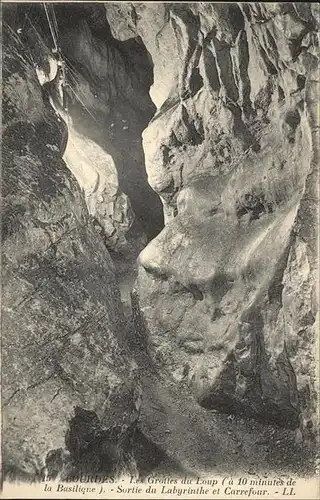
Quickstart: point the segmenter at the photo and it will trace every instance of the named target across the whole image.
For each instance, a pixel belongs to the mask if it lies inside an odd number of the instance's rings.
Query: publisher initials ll
[[[291,496],[295,495],[293,487],[284,487],[282,495],[285,496]]]

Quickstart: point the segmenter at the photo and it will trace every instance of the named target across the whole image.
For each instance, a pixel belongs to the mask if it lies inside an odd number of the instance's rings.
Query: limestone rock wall
[[[148,183],[144,165],[144,159],[140,135],[155,111],[148,93],[152,80],[152,68],[147,51],[139,41],[120,42],[113,39],[105,15],[103,5],[78,4],[54,6],[58,29],[58,43],[64,63],[64,83],[59,80],[60,70],[57,66],[57,57],[50,51],[53,41],[42,5],[24,6],[20,7],[20,20],[21,38],[29,47],[36,63],[37,74],[49,101],[67,127],[64,159],[83,189],[89,212],[104,236],[107,247],[116,252],[138,254],[148,240],[157,234],[162,226],[161,202]],[[150,222],[146,216],[152,206],[159,207]],[[49,9],[50,16],[53,20],[53,12]]]
[[[5,21],[3,32],[3,116],[2,171],[2,388],[3,468],[5,475],[33,479],[48,474],[52,476],[85,473],[117,474],[125,471],[136,471],[131,455],[131,439],[139,409],[140,393],[136,366],[129,356],[125,338],[119,290],[114,277],[114,267],[102,238],[91,223],[83,194],[76,180],[62,159],[66,127],[45,99],[36,72],[31,52]]]
[[[317,311],[317,242],[319,158],[318,115],[319,15],[316,4],[288,3],[115,3],[56,6],[61,48],[66,62],[66,109],[57,83],[58,67],[43,10],[37,6],[4,8],[2,192],[2,351],[4,474],[25,478],[74,474],[78,471],[107,474],[137,471],[131,448],[141,400],[137,370],[132,355],[152,366],[152,373],[171,387],[176,383],[173,399],[191,391],[201,406],[229,413],[240,413],[297,430],[297,437],[313,445],[316,423],[316,400],[315,396]],[[151,239],[140,255],[138,287],[132,292],[135,329],[130,330],[133,354],[128,348],[115,269],[106,246],[116,251],[125,249],[130,239],[135,254]],[[157,434],[156,418],[144,423]],[[127,296],[132,276],[124,275]],[[149,379],[145,410],[153,388]],[[205,423],[212,414],[201,410]]]
[[[316,286],[316,229],[318,198],[318,136],[317,96],[319,53],[318,35],[319,15],[317,4],[289,3],[254,4],[214,3],[131,3],[120,4],[107,2],[105,8],[113,36],[123,40],[139,35],[150,53],[154,67],[154,82],[149,93],[158,109],[142,136],[149,182],[163,200],[166,226],[139,256],[141,265],[138,289],[142,311],[149,328],[149,343],[155,359],[177,382],[190,385],[201,406],[242,413],[290,427],[300,427],[305,438],[311,440],[316,420],[314,376],[315,372],[317,291]]]

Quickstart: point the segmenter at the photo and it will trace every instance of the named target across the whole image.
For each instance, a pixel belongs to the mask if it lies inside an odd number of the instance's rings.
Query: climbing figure
[[[58,62],[59,81],[58,86],[59,84],[59,92],[61,100],[61,105],[62,109],[66,112],[68,111],[67,105],[66,86],[66,64],[61,55],[60,56]]]
[[[44,85],[45,86],[49,96],[49,101],[55,110],[66,122],[69,120],[67,102],[67,97],[66,86],[72,92],[78,101],[84,108],[92,118],[96,121],[95,117],[92,114],[74,88],[71,84],[66,82],[66,63],[63,58],[61,50],[58,44],[58,25],[53,4],[47,3],[49,4],[43,3],[43,5],[46,15],[53,42],[52,52],[57,60],[58,69],[55,79]],[[68,73],[72,76],[72,72]]]
[[[63,58],[61,50],[58,44],[58,25],[53,5],[43,3],[44,8],[48,23],[53,42],[52,52],[57,62],[57,72],[55,77],[52,81],[45,84],[44,87],[48,95],[50,103],[57,113],[64,118],[68,110],[67,106],[66,83],[66,64]],[[51,8],[51,12],[50,14],[49,8]]]
[[[57,72],[55,78],[51,81],[44,84],[43,87],[46,93],[48,98],[51,105],[59,115],[66,113],[67,109],[66,97],[65,86],[66,86],[65,79],[65,66],[63,60],[57,60]]]

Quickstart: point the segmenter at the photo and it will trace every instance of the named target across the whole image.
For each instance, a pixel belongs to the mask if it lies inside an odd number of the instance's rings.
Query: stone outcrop
[[[142,311],[149,330],[149,348],[159,365],[178,382],[188,385],[201,405],[229,412],[239,412],[292,428],[300,427],[306,439],[310,439],[316,424],[315,399],[315,342],[317,302],[316,279],[316,241],[318,157],[317,89],[319,56],[318,35],[319,12],[316,4],[289,3],[255,4],[207,3],[130,3],[120,4],[107,2],[105,8],[113,36],[122,41],[140,35],[153,60],[154,82],[149,93],[158,109],[142,136],[148,179],[163,201],[166,228],[141,252],[138,290]]]
[[[136,365],[130,358],[126,344],[119,290],[115,280],[114,267],[103,240],[91,222],[83,194],[76,180],[62,159],[66,129],[44,97],[35,68],[35,55],[4,18],[3,72],[2,211],[2,396],[3,468],[5,475],[31,479],[48,475],[52,477],[81,473],[98,473],[115,475],[127,471],[135,472],[131,441],[139,410],[140,394]],[[41,51],[39,57],[47,58],[46,52]]]

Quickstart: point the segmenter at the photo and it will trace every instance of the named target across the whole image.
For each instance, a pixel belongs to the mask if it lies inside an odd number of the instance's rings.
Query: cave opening
[[[129,198],[129,208],[120,207],[111,215],[112,221],[124,234],[128,247],[114,245],[105,229],[104,221],[99,219],[99,214],[92,217],[101,234],[115,264],[117,279],[125,308],[130,308],[130,294],[137,275],[137,258],[142,249],[161,232],[164,226],[163,206],[160,197],[151,187],[148,181],[142,144],[142,134],[157,110],[149,94],[153,81],[153,65],[151,57],[139,35],[122,41],[114,38],[106,16],[104,5],[84,3],[78,4],[64,3],[51,5],[47,12],[42,4],[30,3],[17,6],[16,27],[22,31],[21,35],[33,53],[41,54],[45,49],[42,44],[50,51],[57,52],[57,47],[65,66],[63,90],[67,113],[63,118],[67,126],[67,142],[73,142],[72,165],[64,158],[70,170],[78,172],[81,158],[86,157],[84,170],[90,170],[95,159],[95,152],[90,158],[90,144],[94,143],[111,157],[117,172],[118,192],[115,196],[121,199],[121,192]],[[75,176],[84,192],[92,175],[86,171]],[[90,194],[91,199],[98,198],[99,185],[105,166],[100,162],[95,189],[98,195]],[[56,86],[51,81],[43,86],[52,101]],[[78,134],[84,141],[77,140]],[[126,211],[131,211],[131,217]]]
[[[117,169],[119,189],[128,196],[134,215],[134,220],[127,234],[128,239],[135,239],[141,230],[145,235],[147,242],[156,237],[164,226],[163,206],[159,196],[149,185],[142,145],[142,133],[154,115],[156,108],[149,95],[150,88],[153,83],[153,64],[149,53],[139,35],[121,42],[113,37],[106,16],[103,4],[77,4],[64,3],[54,5],[54,16],[56,25],[57,43],[62,56],[66,63],[66,81],[65,90],[68,112],[77,131],[99,145],[107,154],[111,155]],[[41,4],[32,3],[18,5],[18,26],[28,33],[26,38],[35,40],[34,31],[42,38],[47,47],[53,48],[54,42],[45,10]],[[37,41],[33,41],[33,49],[37,49]]]

